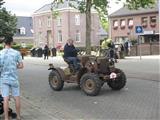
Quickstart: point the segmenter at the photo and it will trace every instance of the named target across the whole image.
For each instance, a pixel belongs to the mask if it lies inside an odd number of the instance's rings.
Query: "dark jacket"
[[[65,59],[67,57],[77,57],[77,51],[75,47],[73,46],[75,45],[68,45],[68,42],[64,47],[64,55]]]
[[[48,46],[46,45],[45,44],[44,50],[44,54],[48,54],[49,50]]]

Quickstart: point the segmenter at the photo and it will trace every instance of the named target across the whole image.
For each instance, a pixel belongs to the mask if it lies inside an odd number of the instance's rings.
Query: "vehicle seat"
[[[64,61],[67,63],[71,73],[75,73],[75,69],[72,61],[70,61],[63,56]]]
[[[72,64],[74,63],[71,61],[70,61],[63,56],[64,61],[69,65]]]

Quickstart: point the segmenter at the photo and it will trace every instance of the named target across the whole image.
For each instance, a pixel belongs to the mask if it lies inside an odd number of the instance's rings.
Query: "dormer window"
[[[22,35],[25,35],[26,33],[25,29],[26,28],[22,27],[19,29],[19,33]]]

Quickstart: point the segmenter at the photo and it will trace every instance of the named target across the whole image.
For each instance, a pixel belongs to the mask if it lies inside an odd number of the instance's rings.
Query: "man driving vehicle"
[[[73,44],[73,40],[72,39],[68,39],[67,42],[64,47],[64,56],[63,56],[69,63],[73,63],[74,68],[75,68],[77,71],[80,67],[78,63],[77,52],[78,52],[74,45]]]

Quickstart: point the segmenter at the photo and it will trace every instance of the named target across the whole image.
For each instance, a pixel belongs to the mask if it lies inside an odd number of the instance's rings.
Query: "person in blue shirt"
[[[4,49],[0,51],[0,81],[1,93],[4,100],[4,119],[6,120],[10,119],[8,117],[9,99],[9,92],[11,91],[13,98],[14,96],[16,110],[17,118],[18,119],[20,119],[20,98],[19,83],[17,73],[17,69],[22,69],[23,67],[22,56],[21,58],[20,52],[17,51],[11,48],[11,44],[13,40],[13,38],[11,37],[5,37],[4,41],[5,45]]]
[[[62,56],[66,59],[68,59],[66,60],[72,63],[73,63],[75,69],[78,70],[80,67],[78,63],[77,53],[78,51],[73,44],[73,40],[72,39],[68,39],[67,42],[64,47],[64,56]]]

